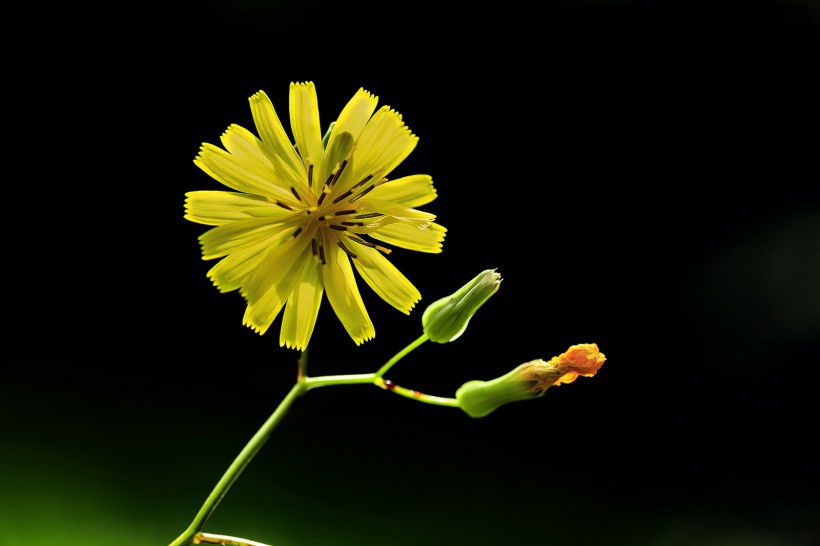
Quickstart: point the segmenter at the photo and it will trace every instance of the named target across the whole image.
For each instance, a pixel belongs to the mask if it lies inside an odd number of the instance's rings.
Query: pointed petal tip
[[[253,319],[252,314],[252,306],[248,305],[243,316],[242,323],[243,325],[248,327],[256,333],[262,335],[266,333],[270,325],[270,322],[266,325],[261,325]]]
[[[264,90],[260,89],[249,97],[249,101],[253,102],[257,102],[259,101],[268,99],[268,97]]]
[[[306,343],[302,344],[302,343],[293,342],[290,340],[285,340],[280,338],[280,347],[283,347],[287,349],[291,349],[299,351],[304,351],[307,344]]]

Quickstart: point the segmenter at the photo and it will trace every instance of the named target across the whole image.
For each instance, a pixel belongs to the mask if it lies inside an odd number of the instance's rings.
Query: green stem
[[[311,378],[305,378],[305,383],[308,390],[319,387],[335,385],[362,384],[372,384],[376,379],[376,374],[353,374],[315,377]]]
[[[184,546],[192,544],[194,536],[200,531],[219,503],[245,468],[268,440],[272,432],[282,419],[295,400],[307,390],[306,384],[302,382],[297,382],[268,419],[245,446],[219,481],[189,526],[170,546]]]
[[[381,378],[388,370],[405,356],[429,339],[426,334],[422,334],[422,335],[395,355],[375,373],[375,378]]]
[[[308,390],[324,386],[358,384],[373,384],[383,389],[414,400],[425,403],[443,406],[454,407],[459,407],[458,399],[427,395],[415,390],[408,389],[395,384],[391,381],[379,377],[375,374],[351,374],[347,375],[325,376],[304,379]]]
[[[405,388],[395,384],[391,381],[378,378],[373,383],[379,387],[405,397],[421,402],[436,405],[451,407],[460,407],[458,400],[454,398],[448,398],[424,394],[418,391]]]
[[[168,546],[187,546],[204,543],[245,546],[265,546],[248,540],[224,535],[213,535],[200,532],[203,527],[231,486],[266,442],[295,400],[311,389],[326,386],[356,384],[373,384],[381,388],[418,401],[430,404],[453,407],[459,407],[456,399],[426,395],[417,391],[406,389],[381,378],[389,369],[404,357],[428,339],[427,335],[422,335],[395,355],[375,373],[367,374],[351,374],[316,377],[312,378],[307,376],[307,349],[301,353],[298,366],[297,382],[268,419],[245,446],[219,481],[187,529]]]
[[[301,352],[298,362],[297,382],[303,382],[307,377],[308,350],[308,347],[304,347],[306,348]]]

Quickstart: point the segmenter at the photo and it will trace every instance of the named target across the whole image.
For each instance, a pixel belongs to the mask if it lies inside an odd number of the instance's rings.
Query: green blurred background
[[[484,419],[470,419],[458,410],[422,405],[364,385],[318,390],[300,399],[209,520],[205,531],[241,536],[277,546],[486,545],[812,546],[820,543],[816,383],[820,335],[820,197],[817,158],[818,9],[798,0],[743,2],[566,2],[480,5],[212,2],[155,10],[133,5],[112,10],[53,8],[48,22],[21,10],[9,16],[42,51],[9,59],[8,146],[4,331],[0,409],[0,546],[165,546],[186,527],[223,471],[293,385],[296,354],[278,347],[278,323],[262,338],[241,325],[242,298],[218,293],[206,278],[196,238],[204,229],[181,218],[185,191],[220,188],[191,162],[202,142],[215,143],[230,122],[253,128],[247,97],[263,88],[285,121],[290,81],[315,81],[323,123],[327,125],[361,86],[398,111],[421,141],[396,174],[431,173],[440,197],[426,207],[450,230],[440,256],[397,250],[390,258],[419,287],[424,299],[409,317],[397,313],[364,288],[363,296],[377,327],[376,339],[357,349],[325,303],[311,345],[311,374],[369,373],[418,335],[422,309],[487,268],[498,268],[505,281],[460,339],[446,346],[426,344],[391,370],[390,378],[404,386],[447,397],[467,380],[492,378],[531,358],[549,358],[577,342],[596,342],[609,359],[597,377],[552,390],[541,400],[506,406]],[[30,51],[25,42],[6,37],[10,51]]]

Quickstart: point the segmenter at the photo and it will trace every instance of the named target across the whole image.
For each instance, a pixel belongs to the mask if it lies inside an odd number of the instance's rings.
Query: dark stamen
[[[318,200],[317,205],[321,205],[327,194],[323,191],[320,196]]]
[[[356,222],[344,221],[340,223],[345,226],[364,226],[364,223],[362,222]]]
[[[348,210],[344,210],[335,212],[334,214],[335,216],[339,216],[351,214],[356,212],[356,209],[350,209]]]
[[[382,167],[369,174],[366,176],[360,181],[350,188],[353,189],[361,186],[370,180],[375,176],[385,170],[385,167]]]
[[[347,228],[343,226],[337,225],[329,225],[330,228],[335,230],[342,231],[347,231]]]
[[[356,260],[357,256],[347,248],[346,247],[341,241],[337,241],[338,246],[351,258]]]
[[[337,169],[334,169],[330,174],[327,179],[325,183],[325,187],[329,187],[331,182],[332,181],[334,176]]]
[[[311,242],[312,253],[315,257],[317,254],[317,241],[314,237]]]
[[[331,187],[337,182],[346,166],[348,164],[348,160],[346,158],[335,170],[334,168],[333,179],[328,183]]]
[[[295,231],[293,235],[293,237],[295,237],[297,236],[302,232],[303,228],[304,227],[300,226]]]
[[[367,241],[357,236],[353,235],[349,235],[349,238],[360,244],[376,249],[386,254],[390,254],[392,252],[391,249],[386,248]]]
[[[324,250],[323,246],[319,245],[318,249],[319,253],[320,259],[323,265],[327,263],[326,262]]]
[[[369,213],[357,215],[356,218],[361,219],[370,218],[374,218],[383,216],[385,215],[381,213],[373,212],[374,213]]]
[[[292,193],[296,198],[297,200],[301,202],[302,201],[300,197],[295,188],[296,187],[291,186],[290,189]]]
[[[353,189],[361,186],[367,182],[375,176],[375,173],[373,173],[368,175],[360,181],[350,188]]]
[[[377,187],[375,184],[363,190],[360,194],[350,200],[351,203],[356,201],[362,198],[366,195],[371,191]]]
[[[308,187],[312,189],[313,180],[313,176],[314,166],[312,162],[310,162],[308,168]]]
[[[276,202],[275,200],[275,204],[289,211],[295,211],[296,209],[282,202],[277,200]]]
[[[334,199],[333,203],[335,204],[344,199],[353,193],[353,189],[349,189],[344,193],[335,199]]]

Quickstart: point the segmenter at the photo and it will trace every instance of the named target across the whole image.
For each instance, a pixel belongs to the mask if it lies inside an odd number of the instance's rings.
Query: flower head
[[[199,237],[204,259],[221,259],[207,274],[221,292],[237,290],[248,301],[243,323],[263,335],[284,308],[279,344],[301,350],[308,345],[324,294],[356,345],[372,338],[376,333],[360,295],[353,269],[385,301],[407,315],[421,297],[416,287],[385,257],[392,251],[381,243],[428,253],[440,253],[446,229],[434,222],[435,215],[416,209],[437,198],[430,175],[414,175],[393,179],[386,178],[413,150],[419,139],[408,130],[398,113],[385,105],[375,112],[378,98],[361,88],[347,104],[324,139],[321,133],[316,91],[312,82],[290,84],[290,119],[295,145],[290,141],[268,96],[261,90],[248,99],[258,136],[234,123],[220,136],[224,149],[204,142],[194,163],[209,175],[233,191],[197,191],[186,193],[185,219],[214,227]]]
[[[483,417],[501,406],[511,402],[542,397],[550,387],[573,382],[580,375],[588,377],[594,376],[606,360],[605,355],[599,352],[597,344],[575,344],[565,352],[547,362],[541,359],[533,360],[520,365],[503,376],[487,381],[472,380],[466,383],[457,390],[456,397],[462,410],[472,417]]]

